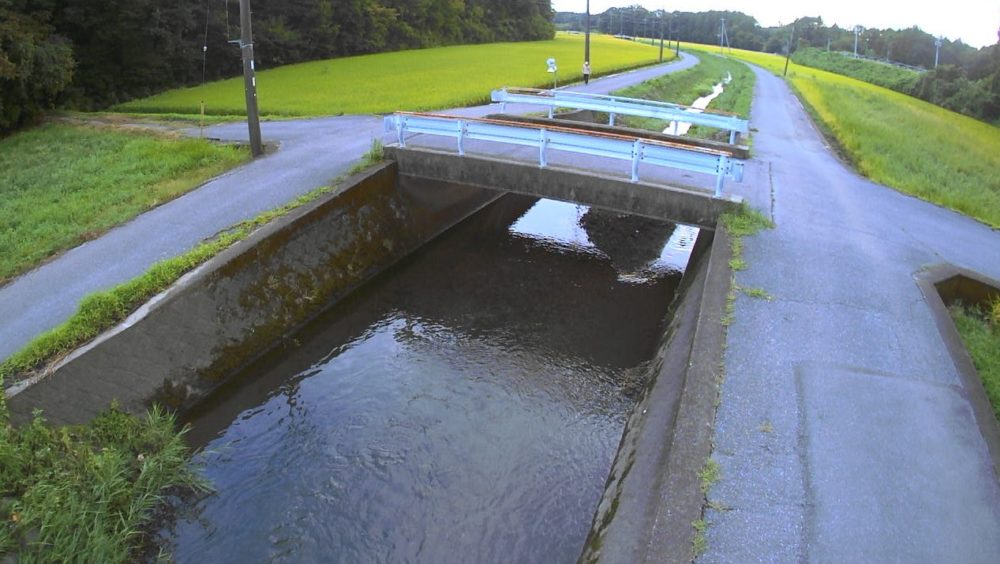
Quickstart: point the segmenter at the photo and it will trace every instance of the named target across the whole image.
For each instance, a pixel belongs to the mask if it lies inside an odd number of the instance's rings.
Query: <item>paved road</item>
[[[382,138],[382,119],[376,116],[346,116],[328,118],[262,123],[264,141],[281,143],[278,151],[229,173],[184,196],[151,211],[93,241],[87,243],[0,288],[0,359],[6,358],[38,334],[59,324],[74,312],[81,298],[96,291],[109,288],[135,277],[157,261],[178,255],[225,228],[285,203],[344,174],[370,146],[372,138]],[[594,80],[588,86],[572,85],[571,90],[603,93],[693,66],[698,60],[690,55],[680,60]],[[207,136],[230,140],[247,140],[246,123],[229,123],[207,129]],[[451,112],[478,117],[498,111],[499,104],[458,109]],[[508,107],[509,112],[538,111],[538,106]]]
[[[736,276],[740,285],[767,289],[773,302],[739,296],[725,358],[726,376],[717,418],[714,458],[720,463],[723,479],[710,492],[709,499],[724,510],[709,510],[709,548],[700,562],[804,561],[835,562],[996,562],[1000,553],[1000,489],[988,453],[955,369],[913,275],[926,265],[950,263],[1000,279],[1000,234],[966,217],[901,194],[861,178],[835,158],[783,81],[756,68],[758,82],[751,116],[757,165],[774,180],[770,188],[762,182],[748,198],[771,212],[778,226],[746,241],[746,256],[750,268]]]

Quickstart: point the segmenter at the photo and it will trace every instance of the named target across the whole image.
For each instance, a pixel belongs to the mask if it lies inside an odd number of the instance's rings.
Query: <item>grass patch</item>
[[[703,519],[699,519],[692,522],[692,526],[695,530],[695,534],[692,540],[692,559],[696,559],[707,550],[708,546],[706,534],[708,523]]]
[[[695,100],[712,92],[713,87],[729,75],[733,79],[725,88],[723,93],[710,104],[709,109],[728,112],[747,118],[749,114],[755,81],[755,75],[746,65],[738,61],[704,53],[698,53],[701,63],[689,69],[674,73],[614,92],[623,96],[689,105]],[[661,120],[621,115],[622,122],[628,126],[661,132],[668,124]],[[693,126],[687,135],[702,138],[712,138],[728,142],[729,133],[711,128]]]
[[[998,128],[906,95],[842,75],[791,63],[787,80],[816,120],[859,172],[877,182],[978,219],[994,227],[1000,227],[1000,135]],[[733,56],[781,75],[785,59],[775,55],[732,49]]]
[[[351,168],[348,174],[352,175],[362,171],[373,165],[378,163],[384,160],[384,147],[381,139],[373,138],[369,150],[363,155],[361,160]]]
[[[742,292],[749,297],[766,301],[772,301],[774,296],[762,288],[756,287],[740,287]]]
[[[106,291],[97,292],[84,298],[73,315],[60,325],[38,336],[19,351],[0,363],[0,383],[4,380],[20,379],[80,346],[123,320],[141,305],[173,283],[183,275],[247,236],[261,226],[331,191],[334,186],[327,186],[312,191],[281,207],[265,212],[250,220],[243,221],[183,254],[157,263],[140,276]]]
[[[125,562],[139,560],[145,529],[167,492],[182,490],[204,490],[208,486],[187,465],[188,451],[172,417],[155,408],[143,419],[135,418],[113,408],[99,415],[90,425],[58,428],[49,427],[38,413],[32,423],[16,428],[9,425],[6,413],[0,405],[0,556],[6,561],[39,562]]]
[[[187,192],[220,173],[246,160],[248,153],[242,148],[213,144],[203,140],[172,138],[157,134],[118,130],[113,128],[50,124],[13,135],[0,141],[0,284],[29,270],[55,254],[85,242],[147,210]]]
[[[349,57],[289,65],[257,72],[260,113],[266,116],[296,116],[387,113],[402,109],[419,111],[488,103],[490,90],[506,86],[552,86],[552,75],[546,72],[545,60],[551,56],[558,60],[560,84],[582,79],[583,36],[559,33],[555,39],[546,41],[454,46]],[[152,113],[198,114],[201,101],[205,101],[208,114],[245,115],[242,78],[234,78],[190,88],[172,90],[149,98],[133,101],[114,107],[118,111]],[[593,77],[658,62],[659,48],[595,34],[591,38]]]
[[[723,226],[730,238],[730,244],[731,256],[728,264],[733,272],[731,279],[724,312],[721,322],[725,326],[729,326],[735,321],[735,304],[737,293],[741,288],[737,283],[735,277],[735,272],[745,270],[748,265],[743,255],[744,243],[742,238],[754,235],[764,229],[774,228],[774,223],[758,211],[750,207],[744,202],[737,211],[724,213],[720,219]],[[744,291],[754,293],[756,289],[744,289]]]
[[[996,417],[1000,420],[1000,297],[996,297],[989,305],[975,307],[959,304],[951,306],[950,311],[957,328],[978,372]]]
[[[707,494],[711,487],[713,485],[718,482],[721,477],[721,470],[717,462],[714,459],[708,458],[703,468],[699,471],[698,475],[700,482],[700,487],[703,494]]]

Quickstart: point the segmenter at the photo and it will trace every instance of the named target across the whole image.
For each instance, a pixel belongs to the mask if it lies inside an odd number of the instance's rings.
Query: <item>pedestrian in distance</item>
[[[585,84],[589,84],[589,80],[591,73],[591,69],[589,61],[585,61],[583,65],[582,72]]]

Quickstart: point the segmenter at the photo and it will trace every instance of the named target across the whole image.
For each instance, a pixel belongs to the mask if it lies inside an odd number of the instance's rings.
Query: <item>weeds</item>
[[[1000,419],[1000,314],[1000,295],[980,307],[957,304],[950,308],[951,315],[981,379],[988,398],[996,416]]]
[[[362,157],[361,161],[353,166],[348,173],[349,176],[360,172],[375,164],[384,160],[384,147],[381,139],[373,138],[369,149]]]
[[[706,535],[708,523],[703,519],[699,519],[692,522],[692,525],[695,530],[695,534],[692,540],[692,559],[695,559],[706,551],[708,547]]]
[[[773,295],[761,288],[755,287],[740,287],[742,292],[749,297],[766,301],[770,301],[773,300]]]
[[[699,471],[698,475],[700,482],[700,487],[703,494],[707,494],[711,487],[713,485],[718,482],[721,476],[721,471],[717,462],[713,458],[708,458],[703,468]]]
[[[0,420],[0,535],[0,552],[22,561],[69,562],[125,562],[135,560],[154,508],[170,489],[204,491],[208,485],[187,467],[188,449],[181,438],[186,431],[176,432],[174,418],[155,407],[142,419],[134,418],[113,407],[100,415],[88,426],[52,428],[37,412],[32,423],[16,428],[8,425],[5,413]]]

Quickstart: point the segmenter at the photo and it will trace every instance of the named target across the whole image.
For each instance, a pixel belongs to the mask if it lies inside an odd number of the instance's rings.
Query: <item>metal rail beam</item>
[[[536,125],[488,119],[474,119],[434,114],[398,112],[383,119],[386,133],[395,133],[399,147],[406,147],[407,134],[425,134],[448,137],[456,139],[458,154],[464,156],[466,140],[488,141],[537,148],[540,167],[547,167],[547,153],[552,150],[631,161],[631,182],[638,182],[640,178],[640,164],[644,163],[716,176],[715,197],[721,197],[725,177],[741,182],[743,174],[743,163],[734,159],[726,152],[662,141],[642,139],[624,135],[576,130],[570,127],[544,127]]]
[[[735,143],[737,134],[747,134],[749,130],[749,122],[734,115],[708,111],[677,104],[624,97],[557,90],[548,90],[503,88],[491,92],[491,101],[500,103],[502,113],[508,103],[520,103],[547,106],[550,119],[557,107],[604,112],[609,114],[609,125],[613,125],[616,115],[628,115],[683,122],[730,131],[730,143]]]

